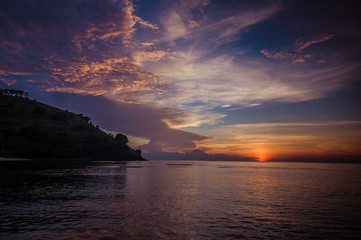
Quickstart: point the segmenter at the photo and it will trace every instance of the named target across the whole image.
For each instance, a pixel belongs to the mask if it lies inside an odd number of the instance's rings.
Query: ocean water
[[[157,161],[120,163],[102,161],[85,164],[35,164],[29,161],[2,162],[0,164],[0,239],[100,239],[104,240],[119,239],[305,239],[361,239],[361,164],[295,163],[183,161]]]

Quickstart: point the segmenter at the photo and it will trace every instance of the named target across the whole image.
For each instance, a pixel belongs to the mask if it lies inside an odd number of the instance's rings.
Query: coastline
[[[10,158],[0,157],[0,161],[31,161],[34,159],[24,158]]]

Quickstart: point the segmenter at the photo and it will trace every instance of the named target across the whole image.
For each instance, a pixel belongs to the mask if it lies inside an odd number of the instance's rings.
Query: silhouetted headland
[[[92,124],[90,118],[82,115],[63,110],[29,99],[26,92],[20,90],[6,89],[0,89],[0,157],[13,158],[50,159],[117,160],[122,161],[145,160],[141,155],[141,150],[134,150],[127,145],[128,139],[124,134],[117,134],[115,137],[102,131],[99,127]]]

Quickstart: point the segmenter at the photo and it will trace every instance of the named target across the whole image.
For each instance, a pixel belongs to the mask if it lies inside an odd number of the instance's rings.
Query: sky
[[[317,161],[357,161],[361,159],[361,57],[361,27],[358,9],[354,1],[324,1],[292,0],[288,1],[214,0],[105,0],[101,1],[83,0],[68,1],[62,0],[13,0],[0,2],[0,87],[21,89],[29,92],[30,97],[42,102],[88,116],[102,129],[114,133],[120,132],[129,136],[131,146],[141,150],[147,159],[177,159]]]

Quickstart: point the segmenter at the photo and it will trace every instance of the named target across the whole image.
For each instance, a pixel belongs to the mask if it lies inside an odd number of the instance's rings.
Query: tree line
[[[14,96],[27,98],[28,96],[28,92],[22,90],[8,89],[0,89],[0,95]]]

